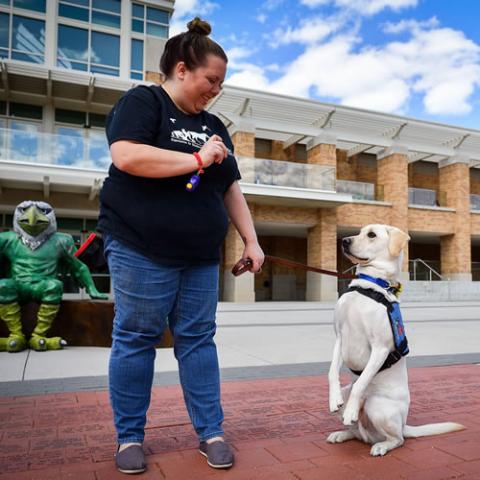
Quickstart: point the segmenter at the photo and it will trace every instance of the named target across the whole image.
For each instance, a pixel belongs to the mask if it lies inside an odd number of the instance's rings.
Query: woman
[[[146,470],[142,445],[154,370],[155,347],[168,323],[175,340],[174,352],[179,364],[180,379],[187,409],[200,442],[199,449],[213,468],[227,468],[233,465],[233,452],[223,438],[218,359],[214,342],[218,284],[219,251],[226,235],[229,216],[245,243],[242,258],[252,260],[251,272],[260,271],[264,256],[259,246],[248,207],[237,182],[240,177],[228,132],[220,120],[204,110],[209,101],[219,93],[225,77],[227,58],[222,48],[208,37],[211,29],[208,23],[196,18],[188,24],[188,30],[168,40],[159,66],[167,79],[162,86],[139,86],[126,93],[113,108],[107,120],[107,133],[113,163],[100,195],[101,205],[98,229],[103,233],[115,297],[116,309],[109,371],[111,400],[118,437],[117,468],[124,473],[136,473]]]

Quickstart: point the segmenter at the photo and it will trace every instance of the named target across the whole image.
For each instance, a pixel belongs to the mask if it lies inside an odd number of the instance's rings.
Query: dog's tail
[[[450,422],[445,422],[441,423],[437,423],[415,426],[405,425],[403,429],[403,436],[406,438],[414,438],[433,435],[437,435],[447,433],[464,430],[466,427],[458,423]]]

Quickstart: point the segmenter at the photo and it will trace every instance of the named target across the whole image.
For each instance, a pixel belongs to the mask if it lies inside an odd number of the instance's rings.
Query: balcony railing
[[[372,183],[361,182],[342,180],[337,180],[336,187],[336,191],[339,193],[346,193],[351,194],[353,199],[360,200],[375,200],[375,185]]]
[[[409,204],[413,205],[430,206],[438,206],[437,197],[437,192],[434,190],[425,189],[421,188],[409,188],[408,191],[409,198],[408,200]]]
[[[476,194],[471,194],[470,196],[470,200],[471,210],[479,210],[480,212],[480,195]]]
[[[240,171],[242,177],[241,182],[253,184],[318,190],[335,191],[335,179],[336,171],[334,167],[311,164],[307,164],[284,161],[247,157],[237,157]]]
[[[85,136],[80,129],[77,135],[65,135],[42,133],[38,132],[35,125],[24,124],[21,129],[0,129],[0,160],[24,162],[38,164],[58,165],[64,167],[72,167],[101,170],[106,171],[111,161],[107,141],[103,132],[90,130]]]

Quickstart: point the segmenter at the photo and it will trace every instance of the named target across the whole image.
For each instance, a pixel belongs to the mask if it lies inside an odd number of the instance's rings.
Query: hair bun
[[[188,23],[187,26],[189,32],[201,35],[208,36],[211,32],[212,29],[209,23],[205,21],[200,19],[199,17],[196,17]]]

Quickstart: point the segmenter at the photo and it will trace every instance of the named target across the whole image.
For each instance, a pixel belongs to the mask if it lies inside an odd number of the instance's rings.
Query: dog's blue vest
[[[386,308],[392,331],[395,349],[391,352],[390,352],[381,368],[378,370],[381,371],[389,368],[409,353],[408,342],[406,336],[401,313],[399,303],[395,301],[391,302],[381,293],[375,290],[356,286],[348,288],[347,292],[356,291],[361,294],[368,297],[377,302],[383,304]],[[350,370],[357,375],[361,375],[362,371]]]

